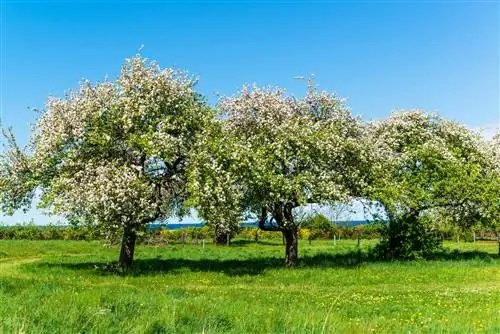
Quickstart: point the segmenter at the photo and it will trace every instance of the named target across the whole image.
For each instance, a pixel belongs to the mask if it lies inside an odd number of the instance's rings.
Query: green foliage
[[[423,258],[432,254],[438,250],[442,240],[436,238],[432,230],[415,216],[405,215],[404,216],[391,219],[382,231],[383,240],[376,247],[376,251],[379,257],[389,259],[410,259]]]
[[[330,220],[325,216],[322,214],[315,214],[307,217],[301,222],[301,227],[310,228],[308,229],[328,230],[332,228],[332,224]]]
[[[241,229],[237,235],[238,238],[247,239],[245,240],[251,241],[255,241],[255,242],[263,240],[282,240],[282,235],[278,233],[276,233],[272,231],[265,231],[258,228],[252,227],[246,227]]]
[[[98,229],[87,226],[78,226],[56,225],[41,226],[32,224],[24,224],[26,225],[0,226],[0,240],[107,240],[107,242],[118,243],[119,239],[113,241],[106,238]],[[179,229],[171,230],[167,228],[151,229],[147,229],[139,234],[137,242],[145,244],[164,245],[171,243],[191,243],[205,239],[207,241],[213,239],[215,232],[212,226],[206,226],[202,227],[187,227]],[[298,236],[302,239],[310,239],[311,233],[316,233],[315,239],[332,239],[334,234],[338,237],[350,239],[356,239],[359,237],[363,239],[376,239],[380,238],[380,226],[371,224],[369,225],[359,225],[354,227],[344,226],[324,226],[320,229],[312,227],[301,228]],[[254,227],[239,228],[230,238],[237,238],[256,241],[263,240],[281,240],[283,235],[268,231],[264,231]]]
[[[390,257],[420,257],[437,249],[439,245],[432,232],[433,226],[443,220],[465,233],[480,224],[498,224],[497,217],[499,212],[494,203],[500,196],[498,185],[500,181],[498,171],[493,165],[491,154],[485,152],[486,143],[468,128],[450,120],[446,120],[435,114],[415,110],[406,112],[395,113],[387,119],[371,124],[368,130],[368,143],[373,146],[374,162],[372,170],[374,174],[370,198],[384,205],[390,223],[385,234],[386,239],[380,247],[381,252]]]
[[[329,219],[325,216],[321,214],[316,214],[308,217],[301,223],[301,227],[309,229],[308,239],[313,240],[319,238],[329,238],[332,234],[333,226]]]
[[[99,230],[88,226],[62,226],[54,225],[40,226],[32,224],[26,225],[0,226],[0,240],[88,240],[86,241],[95,240],[102,240],[104,237]]]
[[[237,153],[238,147],[232,135],[224,129],[222,121],[215,120],[209,123],[199,138],[189,157],[188,163],[190,167],[187,174],[189,198],[189,205],[197,209],[198,214],[213,231],[214,241],[226,244],[228,234],[231,239],[237,232],[242,219],[243,210],[241,201],[243,194],[240,174],[242,161],[237,160]]]

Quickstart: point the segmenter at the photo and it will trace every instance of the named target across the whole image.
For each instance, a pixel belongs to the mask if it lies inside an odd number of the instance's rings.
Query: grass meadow
[[[0,333],[421,333],[500,333],[500,260],[496,255],[496,243],[462,243],[459,252],[455,243],[445,243],[446,251],[429,260],[390,262],[374,261],[369,250],[377,241],[362,241],[358,248],[355,241],[343,240],[334,245],[332,241],[314,241],[311,246],[303,240],[299,245],[300,265],[295,269],[283,268],[284,248],[280,240],[256,243],[238,239],[229,247],[209,244],[205,247],[190,245],[147,246],[137,245],[134,269],[125,275],[108,269],[118,255],[118,247],[105,247],[99,242],[73,241],[34,241],[0,240]]]

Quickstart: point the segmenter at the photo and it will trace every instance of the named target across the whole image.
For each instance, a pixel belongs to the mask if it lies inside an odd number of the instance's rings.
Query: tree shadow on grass
[[[492,260],[499,259],[500,257],[497,255],[485,252],[475,250],[473,251],[460,251],[455,249],[453,250],[441,250],[434,253],[426,257],[425,260],[455,261],[476,260],[483,260],[487,261]]]
[[[182,258],[160,259],[156,258],[144,259],[136,259],[131,269],[124,271],[117,268],[116,264],[102,261],[69,263],[54,263],[40,262],[34,265],[47,268],[63,268],[71,270],[80,270],[87,271],[100,276],[114,275],[133,276],[151,276],[163,274],[179,274],[187,271],[194,272],[220,272],[230,276],[258,275],[270,269],[286,269],[282,258],[274,257],[255,257],[257,258],[233,259],[188,259]],[[299,270],[303,268],[354,268],[372,263],[389,262],[394,261],[381,258],[370,250],[362,250],[358,249],[343,253],[321,253],[303,256],[295,268]],[[499,257],[485,252],[476,251],[460,252],[455,250],[438,252],[423,260],[440,261],[455,261],[474,260],[493,261]],[[411,262],[411,260],[397,260],[401,262]]]

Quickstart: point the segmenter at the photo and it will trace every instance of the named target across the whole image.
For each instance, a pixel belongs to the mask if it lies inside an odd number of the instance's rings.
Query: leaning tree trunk
[[[135,246],[137,235],[135,230],[131,227],[125,227],[124,229],[119,260],[119,267],[126,269],[130,268],[132,265],[134,253]]]
[[[290,267],[295,266],[298,260],[298,233],[296,229],[286,229],[282,231],[285,241],[285,264]]]

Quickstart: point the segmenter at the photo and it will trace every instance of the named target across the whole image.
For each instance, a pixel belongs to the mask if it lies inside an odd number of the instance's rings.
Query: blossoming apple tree
[[[281,231],[286,242],[285,263],[293,267],[298,258],[298,235],[299,223],[294,216],[294,210],[302,205],[309,203],[325,203],[331,201],[346,201],[366,186],[361,166],[365,166],[362,139],[362,128],[358,119],[353,117],[342,101],[334,95],[323,92],[318,92],[310,86],[305,97],[301,99],[290,97],[282,89],[254,88],[244,87],[236,96],[223,98],[219,106],[223,115],[225,131],[238,142],[233,151],[234,159],[239,162],[238,167],[242,192],[241,204],[245,211],[255,213],[259,218],[259,224],[262,229]]]
[[[377,162],[372,166],[375,173],[373,198],[384,206],[389,218],[388,239],[385,244],[387,253],[393,256],[421,256],[436,249],[437,243],[430,233],[437,216],[444,216],[455,226],[465,231],[480,222],[485,213],[484,208],[486,201],[484,190],[490,182],[498,182],[498,178],[490,168],[490,158],[484,151],[484,141],[475,133],[466,127],[450,120],[446,120],[435,114],[415,110],[395,113],[386,119],[371,124],[367,141],[372,144],[374,156]]]
[[[93,85],[87,81],[82,83],[78,89],[70,92],[63,98],[50,98],[34,126],[29,146],[24,152],[16,144],[12,135],[8,135],[10,147],[3,156],[0,172],[0,201],[3,211],[9,212],[29,205],[36,190],[41,195],[40,206],[65,217],[102,227],[106,232],[117,232],[123,235],[118,265],[125,268],[132,264],[136,237],[146,224],[169,217],[175,211],[182,210],[186,192],[186,180],[187,156],[206,124],[213,116],[212,112],[194,90],[195,81],[180,70],[160,69],[155,63],[139,56],[125,61],[118,78],[113,82],[107,80]]]

